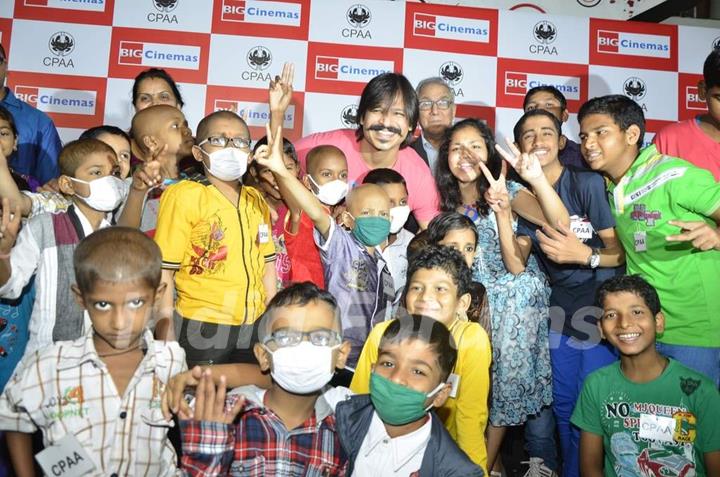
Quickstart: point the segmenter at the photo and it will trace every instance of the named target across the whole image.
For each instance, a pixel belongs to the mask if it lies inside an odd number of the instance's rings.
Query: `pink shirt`
[[[418,221],[428,222],[439,213],[439,198],[435,182],[428,166],[412,148],[408,147],[399,150],[397,160],[391,168],[401,174],[406,181],[408,192],[408,204]],[[305,170],[307,152],[319,145],[334,145],[343,151],[347,159],[348,165],[348,180],[351,187],[361,183],[365,175],[371,170],[363,160],[360,151],[360,145],[355,136],[355,129],[340,129],[332,131],[314,134],[304,137],[294,144],[303,170]]]
[[[720,143],[715,142],[704,132],[694,118],[667,126],[657,133],[653,141],[659,151],[664,154],[684,159],[699,167],[710,171],[718,182],[720,179]]]

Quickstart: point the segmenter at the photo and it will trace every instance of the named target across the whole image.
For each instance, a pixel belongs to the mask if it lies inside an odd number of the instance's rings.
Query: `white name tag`
[[[591,239],[593,232],[593,228],[590,222],[586,217],[572,216],[570,225],[573,232],[577,237],[579,239],[583,241]]]
[[[447,382],[451,384],[451,388],[450,392],[449,397],[456,398],[459,387],[460,380],[460,376],[454,373],[453,373],[449,375]]]
[[[269,228],[267,224],[261,224],[259,225],[258,234],[258,242],[261,243],[266,243],[269,241],[270,237]]]
[[[43,470],[46,475],[57,477],[79,477],[95,470],[95,467],[87,451],[83,448],[74,435],[68,434],[53,445],[36,454],[35,458]]]
[[[644,414],[641,413],[639,431],[639,437],[642,438],[665,442],[674,442],[674,434],[676,422],[672,417],[667,417]]]
[[[634,235],[634,248],[636,252],[643,252],[647,251],[646,238],[646,232],[635,232]]]

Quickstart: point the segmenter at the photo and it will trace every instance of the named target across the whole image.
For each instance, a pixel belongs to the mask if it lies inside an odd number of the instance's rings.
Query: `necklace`
[[[140,347],[140,343],[138,343],[138,344],[130,348],[124,350],[113,352],[102,354],[98,353],[98,357],[103,358],[107,357],[111,357],[121,355],[132,352],[132,351],[136,350]]]

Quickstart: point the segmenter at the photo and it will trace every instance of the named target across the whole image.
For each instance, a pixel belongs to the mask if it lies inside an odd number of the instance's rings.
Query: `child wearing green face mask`
[[[266,167],[273,173],[282,198],[292,212],[304,212],[313,222],[315,229],[315,238],[323,265],[327,290],[337,299],[345,337],[351,344],[351,351],[347,361],[348,366],[354,367],[370,329],[375,323],[386,320],[390,315],[395,294],[392,278],[378,247],[386,241],[390,232],[390,201],[386,192],[379,186],[372,184],[363,184],[351,190],[346,197],[347,210],[340,217],[343,226],[338,226],[316,196],[303,185],[284,165],[282,151],[282,136],[280,128],[274,135],[267,129],[268,146],[261,146],[255,153],[255,161],[262,167]]]
[[[404,315],[390,322],[383,333],[377,348],[378,357],[370,377],[370,395],[357,395],[337,404],[335,412],[338,436],[349,460],[347,476],[386,475],[390,469],[395,475],[444,476],[457,475],[482,477],[483,473],[458,447],[437,416],[428,410],[443,406],[452,389],[447,380],[455,365],[457,354],[453,337],[444,325],[432,318],[418,315]]]

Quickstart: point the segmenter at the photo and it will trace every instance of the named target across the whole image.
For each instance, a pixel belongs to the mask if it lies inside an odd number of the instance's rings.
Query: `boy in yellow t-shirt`
[[[458,346],[457,361],[448,380],[452,385],[450,397],[437,411],[449,433],[461,448],[475,464],[481,466],[486,475],[487,455],[484,436],[488,415],[489,372],[491,360],[491,348],[487,333],[478,323],[468,322],[465,314],[471,302],[470,289],[472,281],[471,272],[460,253],[449,247],[428,246],[413,257],[408,272],[405,299],[405,305],[409,313],[428,316],[444,324],[449,330]],[[381,338],[392,320],[379,323],[370,333],[359,358],[351,386],[352,391],[360,394],[369,392],[371,371],[378,358],[378,348]]]
[[[184,180],[168,188],[162,195],[155,238],[163,253],[163,279],[177,291],[177,300],[174,309],[168,299],[164,301],[163,318],[173,317],[177,339],[186,352],[188,365],[255,362],[252,354],[253,324],[276,291],[275,251],[270,232],[270,218],[269,209],[260,192],[240,183],[250,158],[250,135],[246,124],[237,114],[227,111],[217,111],[199,122],[193,156],[204,165],[207,180],[200,182]],[[173,294],[164,295],[171,299]]]

